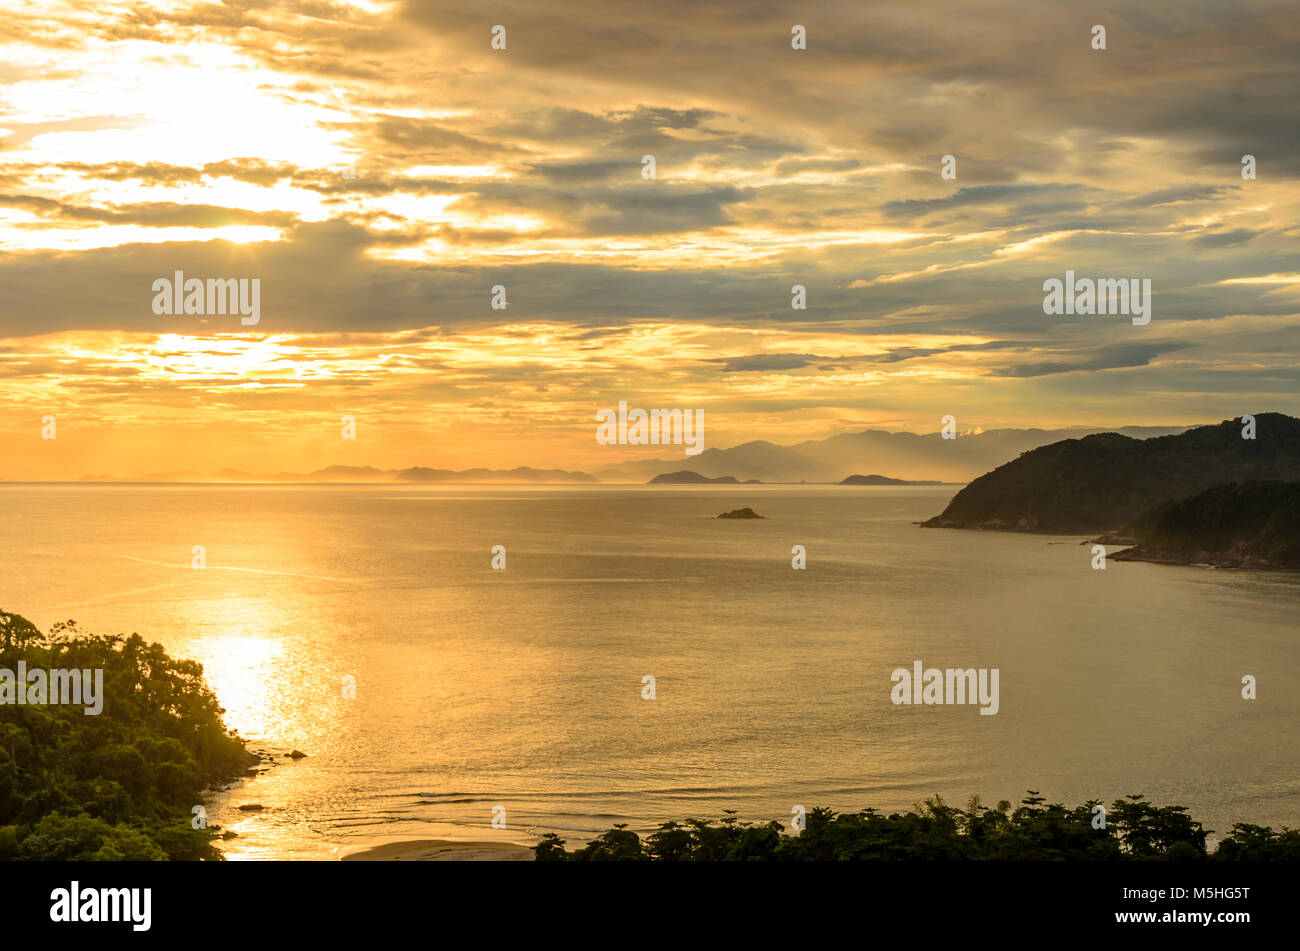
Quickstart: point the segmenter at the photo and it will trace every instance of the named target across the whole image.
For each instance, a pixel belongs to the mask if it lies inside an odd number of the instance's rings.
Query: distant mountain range
[[[660,474],[648,480],[648,484],[742,484],[735,476],[708,477],[692,470],[681,470],[673,472]],[[864,485],[873,486],[896,485],[900,486],[913,485],[939,485],[943,483],[932,480],[904,480],[886,477],[881,475],[852,475],[837,483],[843,485]],[[760,480],[750,479],[743,484],[763,484]]]
[[[1152,517],[1142,515],[1156,505],[1187,498],[1217,485],[1264,480],[1300,481],[1300,420],[1276,412],[1255,415],[1255,439],[1243,438],[1243,424],[1238,418],[1142,441],[1115,433],[1099,434],[1059,442],[1030,451],[971,482],[955,495],[943,512],[924,523],[927,527],[977,528],[1079,534],[1120,531],[1154,524]]]
[[[784,446],[759,439],[726,449],[710,449],[690,458],[691,470],[682,470],[682,458],[650,459],[613,464],[594,471],[541,470],[523,466],[508,470],[478,468],[463,470],[436,469],[420,466],[397,469],[382,469],[366,466],[332,466],[306,473],[256,473],[228,468],[215,473],[180,471],[124,476],[98,474],[82,476],[82,482],[287,482],[508,483],[587,484],[596,483],[642,484],[663,475],[690,471],[704,479],[734,479],[738,482],[793,483],[839,483],[850,473],[887,472],[900,481],[964,483],[1027,452],[1048,444],[1102,432],[1115,432],[1138,440],[1184,432],[1185,427],[1125,427],[1115,430],[1087,427],[1064,429],[1004,429],[965,434],[946,440],[937,433],[923,435],[869,430]]]
[[[1024,453],[1044,445],[1099,432],[1115,432],[1138,439],[1180,433],[1187,427],[1125,427],[1117,430],[1090,427],[1054,430],[1032,429],[1001,429],[963,435],[945,440],[937,433],[923,435],[870,430],[784,446],[761,440],[748,442],[728,449],[710,449],[690,458],[690,469],[707,478],[732,477],[739,481],[837,483],[851,473],[886,472],[899,479],[964,483]],[[682,470],[681,456],[619,463],[593,471],[602,482],[642,484],[661,474]]]
[[[381,469],[365,466],[331,466],[308,473],[253,473],[229,468],[207,475],[191,471],[157,473],[128,477],[89,475],[81,477],[80,482],[205,482],[228,483],[506,483],[571,484],[592,484],[600,481],[587,473],[558,470],[540,470],[522,466],[509,470],[494,470],[483,468],[460,470],[435,469],[419,466],[400,469]]]

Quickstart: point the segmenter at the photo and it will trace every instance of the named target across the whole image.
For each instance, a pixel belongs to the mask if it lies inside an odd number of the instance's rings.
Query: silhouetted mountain
[[[684,470],[661,474],[650,479],[648,484],[707,484],[711,483],[738,484],[738,480],[731,476],[710,478],[693,471]]]
[[[1183,564],[1209,564],[1236,567],[1300,569],[1300,482],[1256,481],[1215,486],[1188,498],[1161,503],[1134,519],[1123,533],[1139,538],[1139,545],[1109,557],[1123,561],[1149,561]]]
[[[792,482],[836,483],[848,472],[893,472],[895,478],[965,482],[1028,451],[1047,444],[1107,430],[1095,426],[1060,430],[1006,429],[960,435],[954,439],[943,439],[938,432],[924,435],[870,430],[784,446],[761,440],[747,442],[729,449],[708,449],[688,460],[692,470],[708,477],[733,476],[742,481],[756,479],[768,483]],[[679,468],[684,461],[681,456],[619,463],[594,472],[604,482],[643,483],[659,474]],[[1117,432],[1139,438],[1182,432],[1186,427],[1124,427]]]
[[[928,527],[974,528],[1083,534],[1119,530],[1146,509],[1161,502],[1185,498],[1218,484],[1256,480],[1300,480],[1300,420],[1276,412],[1257,415],[1256,439],[1242,439],[1242,423],[1236,419],[1174,435],[1138,440],[1111,432],[1067,440],[1036,449],[972,481],[953,498],[942,514],[923,523]]]

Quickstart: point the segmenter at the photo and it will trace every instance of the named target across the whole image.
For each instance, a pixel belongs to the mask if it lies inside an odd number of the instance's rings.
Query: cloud
[[[562,432],[595,391],[669,389],[662,405],[715,404],[738,415],[717,425],[809,434],[867,416],[932,425],[939,402],[960,399],[996,423],[1034,423],[1144,411],[1160,422],[1222,418],[1253,398],[1285,393],[1286,356],[1300,346],[1295,286],[1242,280],[1300,273],[1300,107],[1296,102],[1300,8],[1279,2],[1238,5],[1168,0],[1102,11],[1110,48],[1092,51],[1088,26],[1069,5],[1043,5],[1030,31],[1012,0],[915,0],[894,6],[835,0],[796,12],[774,0],[549,5],[503,0],[478,18],[448,0],[370,6],[320,1],[302,5],[181,3],[160,7],[12,5],[0,12],[7,48],[0,121],[0,339],[0,411],[102,391],[145,424],[170,417],[172,403],[260,408],[280,433],[351,398],[401,419],[414,406],[466,411],[505,442],[528,438],[527,418]],[[1042,281],[1070,269],[1081,275],[1151,278],[1156,316],[1141,336],[1115,321],[1054,321],[1041,313]],[[174,272],[261,279],[263,323],[153,316],[151,282]],[[139,342],[150,335],[189,341],[154,352]],[[808,27],[809,49],[790,48],[792,22]],[[507,25],[508,49],[491,49],[492,24]],[[790,309],[791,285],[807,287],[807,310]],[[1258,179],[1241,179],[1241,155],[1257,156]],[[489,288],[507,287],[508,310],[491,309]],[[956,155],[957,180],[940,178],[942,155]],[[643,180],[641,157],[655,155],[657,178]]]
[[[1147,366],[1159,356],[1185,349],[1192,344],[1182,341],[1164,341],[1155,343],[1141,343],[1119,344],[1072,353],[1067,360],[1028,362],[993,371],[991,375],[1018,378]]]
[[[724,372],[740,372],[796,369],[807,366],[811,362],[825,359],[806,354],[757,354],[745,356],[733,357],[722,360]]]

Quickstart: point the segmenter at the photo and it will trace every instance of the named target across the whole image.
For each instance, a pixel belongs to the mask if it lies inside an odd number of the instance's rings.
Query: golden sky
[[[968,428],[1195,424],[1267,410],[1297,413],[1300,6],[1167,0],[1138,4],[967,2],[492,2],[0,2],[0,479],[56,479],[175,470],[305,471],[328,464],[596,468],[649,452],[595,443],[595,411],[618,404],[704,409],[707,447],[760,439],[788,443],[866,428],[934,432],[946,413]],[[1069,270],[1081,276],[1152,280],[1153,320],[1044,315],[1042,283]],[[261,318],[154,314],[152,283],[179,270],[188,277],[259,279]],[[807,287],[807,309],[791,310],[791,285]],[[341,416],[357,418],[357,440],[341,439]],[[1107,26],[1107,49],[1092,49],[1093,24]],[[41,440],[43,416],[57,418],[57,439]],[[806,27],[807,49],[791,49],[793,25]],[[1242,179],[1245,154],[1256,156],[1257,179]],[[509,306],[493,310],[490,288],[500,284]],[[943,155],[955,156],[955,180],[940,176]],[[492,49],[493,26],[505,26],[505,49]],[[643,178],[644,155],[655,156],[655,179]]]

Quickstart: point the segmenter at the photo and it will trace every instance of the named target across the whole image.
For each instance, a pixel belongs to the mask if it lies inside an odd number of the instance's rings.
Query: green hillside
[[[1216,486],[1183,500],[1162,503],[1137,517],[1124,532],[1141,540],[1137,546],[1112,556],[1116,559],[1184,563],[1204,563],[1240,567],[1300,568],[1300,482],[1266,481]]]

